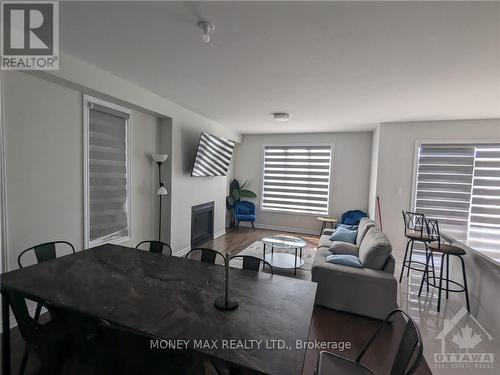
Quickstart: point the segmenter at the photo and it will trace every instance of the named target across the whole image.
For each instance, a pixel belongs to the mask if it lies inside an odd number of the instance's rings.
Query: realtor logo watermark
[[[59,1],[1,1],[1,22],[2,26],[0,67],[4,70],[59,70]]]
[[[468,315],[466,309],[463,307],[452,319],[445,319],[442,331],[434,338],[441,341],[441,351],[438,353],[434,353],[434,367],[441,369],[449,368],[452,369],[458,369],[462,368],[469,369],[491,369],[495,367],[494,360],[494,353],[484,352],[475,348],[483,341],[491,341],[494,339],[472,315]],[[469,322],[461,322],[467,315],[471,318]],[[447,342],[451,342],[455,348],[450,348]]]

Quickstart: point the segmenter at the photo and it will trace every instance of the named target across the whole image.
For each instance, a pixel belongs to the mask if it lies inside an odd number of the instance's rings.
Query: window
[[[309,146],[264,146],[263,185],[261,203],[261,209],[265,211],[272,211],[289,213],[316,214],[328,215],[329,211],[330,172],[331,168],[332,147],[323,145]]]
[[[417,212],[423,213],[429,218],[438,219],[441,231],[449,234],[457,240],[466,241],[471,247],[496,260],[500,260],[500,144],[430,144],[422,143],[418,148],[416,185],[414,206]]]
[[[130,110],[93,98],[84,96],[84,147],[85,159],[84,163],[85,199],[85,247],[91,247],[108,242],[118,242],[130,240],[130,193],[129,144]]]

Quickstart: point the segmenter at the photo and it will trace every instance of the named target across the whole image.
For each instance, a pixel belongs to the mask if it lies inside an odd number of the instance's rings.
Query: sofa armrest
[[[387,314],[397,306],[397,283],[394,275],[386,271],[352,267],[325,262],[325,259],[329,252],[327,249],[319,249],[312,267],[312,281],[318,283],[316,298],[316,304],[330,308],[354,313],[379,319],[384,319]]]

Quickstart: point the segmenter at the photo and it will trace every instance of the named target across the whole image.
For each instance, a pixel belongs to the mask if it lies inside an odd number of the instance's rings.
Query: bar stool
[[[401,283],[405,267],[407,270],[407,278],[409,275],[410,269],[424,273],[425,263],[412,259],[413,253],[414,242],[417,241],[424,243],[424,245],[428,242],[433,240],[429,234],[426,220],[424,214],[417,213],[406,211],[402,211],[405,230],[404,236],[408,239],[406,246],[405,254],[399,280]],[[432,266],[431,270],[434,275],[434,261],[432,257]],[[420,264],[420,268],[413,266],[413,264]],[[427,247],[426,249],[426,257],[427,255]]]
[[[464,292],[465,294],[467,309],[470,314],[470,306],[467,283],[465,264],[462,256],[466,254],[466,251],[462,248],[451,243],[442,243],[439,231],[439,225],[437,220],[428,220],[427,222],[429,235],[437,240],[426,243],[427,250],[426,265],[418,294],[420,298],[424,282],[428,285],[439,289],[437,311],[440,312],[441,298],[441,293],[443,289],[446,293],[446,299],[449,299],[449,292],[459,293]],[[429,280],[428,270],[429,266],[429,259],[432,257],[433,253],[441,253],[441,261],[439,277],[439,285],[436,285],[435,278],[432,284]],[[450,279],[449,268],[449,261],[450,255],[458,257],[460,259],[463,276],[463,285]],[[450,284],[455,285],[459,289],[450,289]],[[445,262],[446,264],[446,277],[444,273]],[[445,281],[446,286],[442,285]]]

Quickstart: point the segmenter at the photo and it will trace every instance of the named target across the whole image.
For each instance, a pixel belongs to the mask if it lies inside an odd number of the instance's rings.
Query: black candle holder
[[[234,296],[230,297],[228,289],[229,289],[229,254],[226,254],[225,259],[224,257],[225,263],[225,272],[224,289],[225,287],[224,295],[219,296],[215,301],[215,306],[217,309],[227,311],[236,309],[239,305],[239,299]]]

